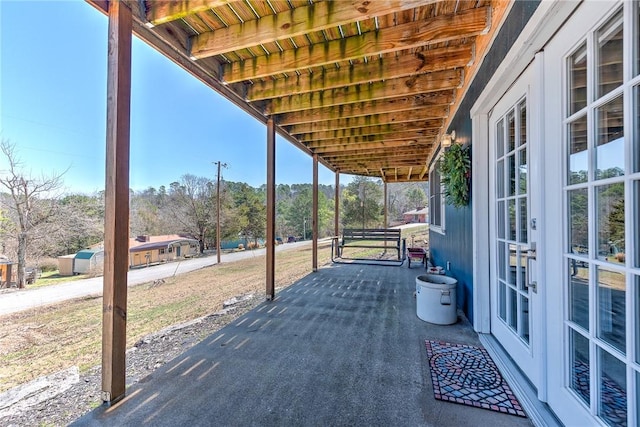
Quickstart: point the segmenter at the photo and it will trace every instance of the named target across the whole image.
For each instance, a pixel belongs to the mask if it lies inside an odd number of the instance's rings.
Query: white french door
[[[537,294],[536,249],[539,202],[539,182],[531,177],[531,163],[538,157],[537,133],[533,130],[539,119],[531,106],[538,104],[536,87],[540,72],[535,62],[542,59],[536,59],[494,107],[489,118],[489,204],[491,320],[491,332],[537,388],[539,386],[541,373],[541,319]]]
[[[618,2],[584,2],[545,48],[545,79],[547,92],[559,94],[545,105],[546,168],[562,170],[560,179],[545,185],[547,219],[554,217],[558,220],[546,231],[547,261],[544,282],[557,284],[549,289],[548,300],[550,317],[548,323],[549,348],[548,403],[566,425],[585,425],[636,426],[640,424],[640,235],[640,13],[637,1]]]

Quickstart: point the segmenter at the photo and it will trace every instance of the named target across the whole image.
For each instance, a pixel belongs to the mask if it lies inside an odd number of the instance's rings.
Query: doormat
[[[526,415],[517,399],[485,349],[467,345],[451,344],[446,342],[426,340],[426,346],[435,398],[439,400],[447,401],[523,417]]]

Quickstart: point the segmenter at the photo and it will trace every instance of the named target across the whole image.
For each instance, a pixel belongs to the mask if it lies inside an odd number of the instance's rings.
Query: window
[[[625,2],[623,6],[588,33],[580,45],[573,50],[566,61],[565,150],[566,175],[564,188],[566,233],[565,262],[568,267],[565,283],[568,297],[565,320],[568,343],[568,370],[571,374],[569,387],[603,423],[610,425],[627,425],[635,420],[627,414],[627,398],[640,395],[639,314],[638,261],[640,225],[637,214],[640,204],[638,161],[639,145],[640,78],[637,74],[640,53],[638,49],[638,2]]]
[[[165,254],[165,248],[160,248],[159,250],[159,254]]]
[[[440,163],[439,159],[435,161],[429,174],[429,197],[430,201],[429,205],[430,221],[430,229],[441,233],[445,232],[444,209],[445,205],[444,200],[444,189],[443,189],[440,177]]]

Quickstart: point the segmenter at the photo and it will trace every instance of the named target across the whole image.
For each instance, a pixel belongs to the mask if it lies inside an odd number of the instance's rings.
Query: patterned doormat
[[[427,340],[426,345],[435,397],[437,399],[519,416],[526,417],[522,407],[485,349],[472,346]]]

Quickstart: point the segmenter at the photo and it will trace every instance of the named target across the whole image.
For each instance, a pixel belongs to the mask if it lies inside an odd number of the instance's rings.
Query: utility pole
[[[365,225],[365,187],[366,183],[361,182],[360,185],[360,193],[362,212],[362,227],[364,233]]]
[[[216,162],[212,162],[213,164],[217,164],[217,172],[216,195],[216,200],[217,204],[216,215],[217,215],[216,222],[216,247],[217,263],[220,264],[221,262],[221,244],[220,240],[221,236],[220,229],[220,212],[221,208],[220,197],[220,187],[221,171],[221,167],[227,167],[227,163]]]
[[[303,240],[306,240],[306,225],[307,221],[306,217],[303,217]]]

